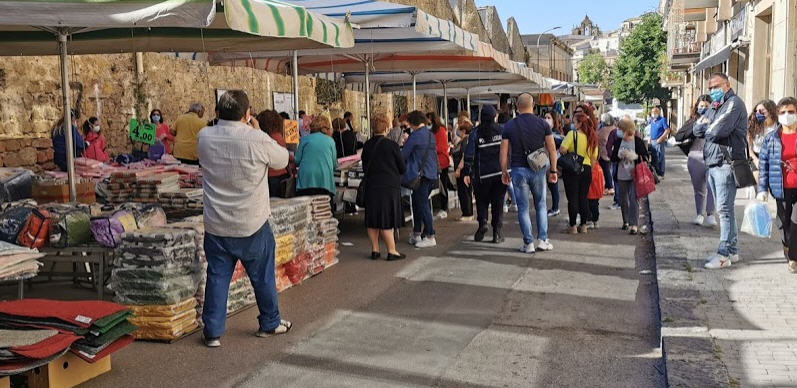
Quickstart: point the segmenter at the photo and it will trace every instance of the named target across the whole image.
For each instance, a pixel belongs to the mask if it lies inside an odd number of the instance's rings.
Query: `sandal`
[[[269,337],[282,334],[286,334],[290,331],[292,327],[291,321],[281,320],[280,324],[273,330],[267,331],[259,330],[256,334],[257,337]]]

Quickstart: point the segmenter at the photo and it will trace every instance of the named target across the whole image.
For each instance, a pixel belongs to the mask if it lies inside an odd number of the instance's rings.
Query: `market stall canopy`
[[[449,88],[462,88],[462,89],[483,87],[490,85],[513,84],[517,83],[530,82],[520,75],[501,71],[429,71],[416,74],[415,81],[417,90],[431,90],[440,89],[444,83]],[[379,84],[383,92],[392,92],[408,90],[413,84],[413,78],[410,73],[400,72],[377,72],[369,75],[370,82]],[[364,83],[365,73],[344,73],[344,80],[348,83]]]
[[[69,54],[93,54],[135,52],[278,50],[289,48],[350,47],[354,46],[354,34],[348,22],[331,18],[311,11],[302,6],[274,0],[184,0],[154,1],[150,0],[130,1],[125,0],[17,1],[0,0],[0,55],[51,55],[59,53],[58,44],[52,34],[61,31],[70,35]]]

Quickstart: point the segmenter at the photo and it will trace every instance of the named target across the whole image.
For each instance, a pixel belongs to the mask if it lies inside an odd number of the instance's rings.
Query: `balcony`
[[[679,23],[672,23],[669,25],[668,38],[668,59],[671,70],[684,69],[700,60],[701,46],[697,39],[697,32],[692,22],[681,22]]]

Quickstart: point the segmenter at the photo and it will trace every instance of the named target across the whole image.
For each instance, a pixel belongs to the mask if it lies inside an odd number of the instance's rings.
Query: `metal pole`
[[[293,119],[298,121],[299,111],[299,93],[298,58],[298,51],[294,50],[292,58],[292,62],[293,88]]]
[[[411,73],[412,77],[412,86],[413,106],[413,110],[417,110],[417,90],[416,77],[416,73],[412,72],[414,73]]]
[[[442,82],[443,88],[443,111],[444,125],[447,131],[448,125],[448,117],[449,113],[448,111],[447,86],[447,82]]]
[[[70,202],[76,202],[77,197],[76,188],[74,162],[74,142],[71,121],[72,123],[71,111],[70,92],[67,57],[67,34],[63,31],[59,31],[58,38],[60,49],[60,65],[62,88],[63,110],[64,123],[62,128],[65,132],[66,146],[67,176],[68,176],[69,194]]]
[[[468,118],[470,118],[470,110],[471,102],[470,93],[470,89],[466,89],[466,111],[468,115]]]
[[[365,87],[366,109],[366,119],[367,123],[365,124],[369,126],[369,133],[370,135],[371,110],[370,101],[371,97],[370,86],[370,75],[369,62],[366,57],[365,64]],[[365,130],[362,127],[361,130]]]

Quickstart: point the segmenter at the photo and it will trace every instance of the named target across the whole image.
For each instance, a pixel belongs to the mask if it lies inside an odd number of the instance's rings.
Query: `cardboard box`
[[[69,203],[69,186],[67,183],[59,184],[40,182],[34,182],[32,190],[32,196],[39,204],[54,203]],[[81,182],[76,184],[77,198],[77,202],[88,204],[96,203],[96,192],[95,194],[96,184],[93,182]]]
[[[27,372],[29,385],[29,388],[70,388],[76,386],[107,372],[111,370],[111,356],[107,356],[91,364],[83,360],[70,352],[69,352],[45,365]]]
[[[2,376],[4,377],[0,377],[0,388],[10,388],[10,377],[6,376]]]

